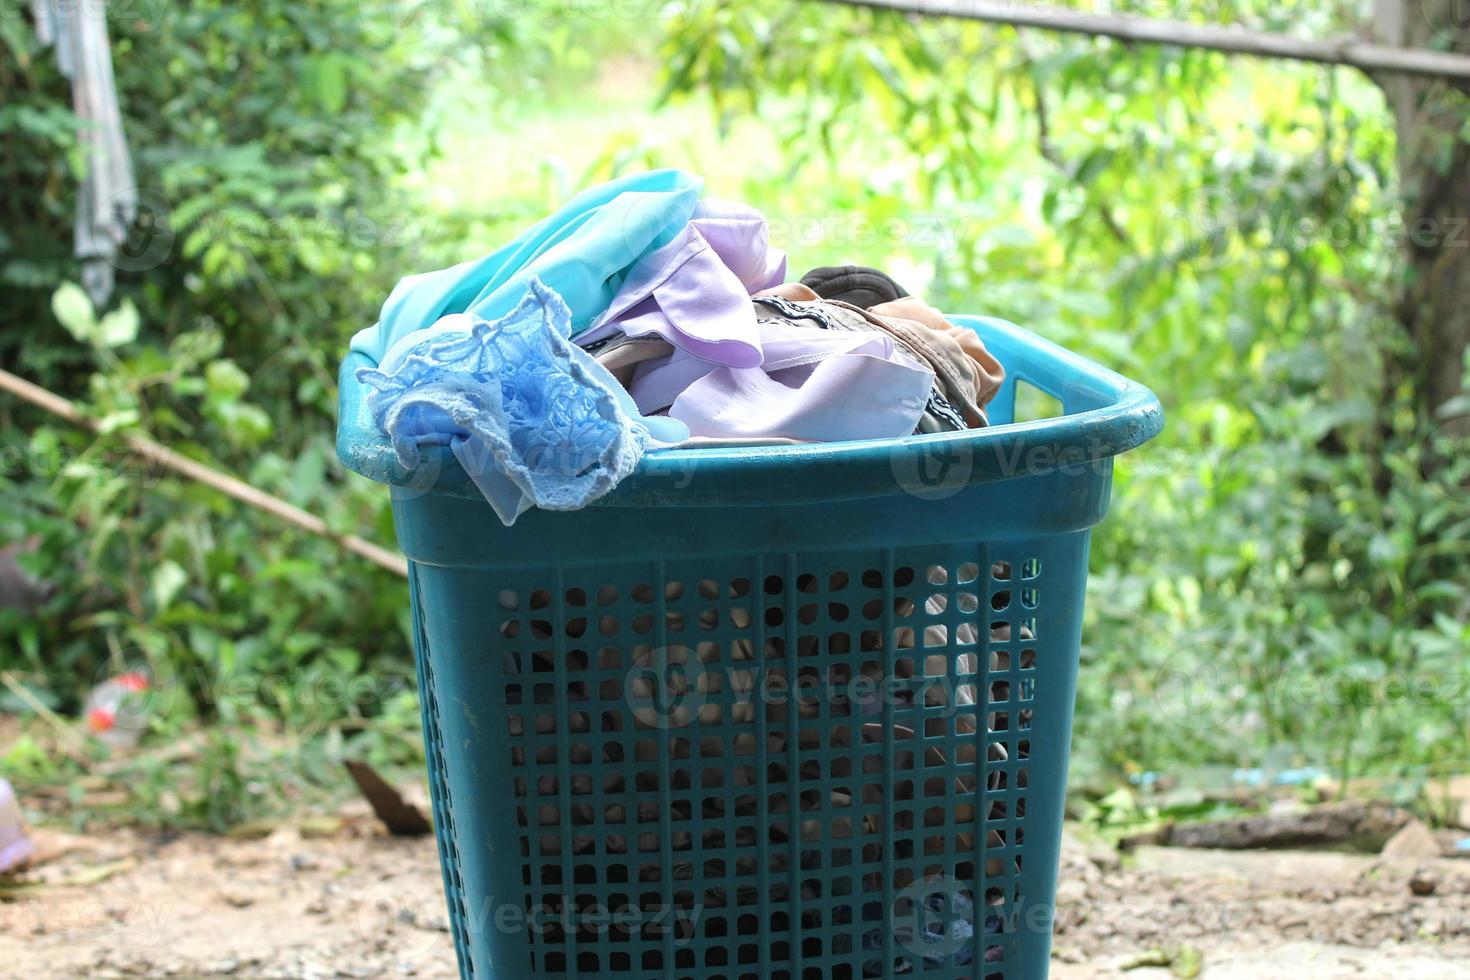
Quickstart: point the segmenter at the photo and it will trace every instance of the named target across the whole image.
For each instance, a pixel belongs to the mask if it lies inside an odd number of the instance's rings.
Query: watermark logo
[[[38,34],[49,38],[73,36],[81,29],[80,23],[84,19],[99,21],[110,20],[130,31],[141,32],[152,31],[160,24],[169,5],[167,0],[47,0],[43,3],[36,3],[31,0],[0,0],[0,22],[23,19],[29,9],[38,22]]]
[[[1425,438],[1420,455],[1420,472],[1425,481],[1445,497],[1455,500],[1470,500],[1470,416],[1463,415],[1439,422]]]
[[[1219,187],[1201,187],[1178,195],[1161,208],[1155,221],[1154,238],[1161,251],[1173,253],[1200,270],[1215,270],[1224,266],[1232,257],[1240,216],[1237,202],[1229,192]]]
[[[900,488],[909,495],[926,500],[940,500],[952,497],[961,491],[970,481],[975,465],[974,448],[967,443],[951,440],[916,439],[895,441],[889,451],[890,469]]]
[[[172,220],[172,204],[159,190],[140,187],[135,196],[117,194],[98,203],[94,216],[94,225],[101,227],[112,227],[120,230],[115,250],[108,260],[118,271],[141,272],[157,268],[171,256],[177,235]]]
[[[412,961],[445,948],[451,940],[445,895],[434,876],[400,875],[377,882],[359,895],[354,922],[355,931],[362,940],[373,945],[391,945],[397,958]]]
[[[896,944],[914,956],[936,965],[966,949],[973,941],[975,908],[969,888],[964,883],[943,875],[933,875],[914,882],[897,895],[890,909],[890,924]]]
[[[626,673],[624,683],[625,700],[637,719],[646,726],[658,729],[684,728],[696,722],[707,698],[710,684],[703,665],[692,650],[683,646],[668,646],[654,649],[648,656],[638,658]]]
[[[1425,3],[1416,5],[1434,36],[1448,42],[1453,46],[1470,45],[1470,0],[1449,0],[1440,4]]]
[[[1187,730],[1204,731],[1222,728],[1236,720],[1238,701],[1237,693],[1242,689],[1243,677],[1237,654],[1228,644],[1218,644],[1202,639],[1172,653],[1155,676],[1153,693],[1160,720]]]
[[[166,471],[158,461],[129,447],[110,447],[94,443],[79,450],[55,440],[34,439],[22,445],[0,446],[0,476],[13,479],[25,475],[52,480],[66,478],[83,479],[103,471],[115,473],[142,489],[152,489],[165,479]]]
[[[134,648],[121,652],[102,664],[94,673],[92,686],[83,708],[83,721],[89,733],[109,744],[123,746],[135,744],[147,730],[152,718],[169,713],[178,694],[177,678],[166,652]]]
[[[377,44],[412,44],[432,36],[441,29],[446,9],[451,9],[454,1],[442,4],[431,0],[359,0],[357,5],[359,21],[364,37]]]

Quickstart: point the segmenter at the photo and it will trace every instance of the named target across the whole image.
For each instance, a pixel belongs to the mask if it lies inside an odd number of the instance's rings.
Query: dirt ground
[[[37,834],[45,859],[24,887],[0,886],[0,978],[230,977],[243,978],[448,978],[457,976],[432,839],[393,840],[379,832],[365,813],[279,826],[256,839],[153,835],[130,831],[83,839],[41,829]],[[1061,980],[1121,976],[1137,980],[1196,975],[1206,978],[1351,977],[1470,977],[1470,860],[1392,861],[1359,855],[1295,852],[1223,852],[1146,848],[1120,862],[1110,851],[1069,838],[1064,855],[1052,976]]]

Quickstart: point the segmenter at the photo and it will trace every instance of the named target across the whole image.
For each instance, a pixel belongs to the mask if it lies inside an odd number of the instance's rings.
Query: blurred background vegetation
[[[152,5],[136,0],[109,15],[120,101],[152,232],[120,266],[110,308],[60,322],[52,297],[80,277],[70,238],[80,160],[68,86],[22,16],[0,18],[0,365],[72,398],[110,432],[142,432],[376,541],[393,542],[387,495],[334,461],[335,369],[350,334],[369,322],[397,278],[486,252],[585,184],[643,167],[678,166],[706,175],[711,193],[760,206],[797,272],[836,261],[879,265],[947,310],[1002,315],[1148,383],[1166,403],[1166,435],[1119,463],[1113,514],[1095,535],[1072,772],[1080,800],[1163,782],[1187,793],[1305,770],[1386,778],[1406,799],[1465,762],[1470,591],[1470,460],[1434,451],[1441,428],[1402,366],[1424,356],[1395,309],[1407,287],[1393,113],[1381,90],[1361,73],[776,0],[415,5],[268,0]],[[115,439],[87,434],[0,397],[0,539],[41,588],[37,607],[1,609],[0,771],[23,786],[64,787],[77,800],[101,771],[121,790],[104,808],[115,818],[219,828],[342,792],[341,756],[408,768],[421,762],[404,582],[321,541],[129,457]],[[148,735],[126,752],[63,734],[96,681],[144,663],[161,679]],[[1223,0],[1166,11],[1141,1],[1118,8],[1331,36],[1368,16],[1352,2]]]

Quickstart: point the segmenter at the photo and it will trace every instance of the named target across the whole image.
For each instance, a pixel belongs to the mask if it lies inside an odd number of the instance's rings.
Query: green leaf
[[[97,338],[102,344],[110,348],[114,348],[128,344],[136,339],[139,331],[140,323],[139,313],[130,299],[124,299],[120,306],[103,317],[98,325]]]
[[[155,570],[150,580],[150,590],[155,610],[161,612],[171,606],[178,593],[188,581],[188,576],[184,569],[174,561],[163,561]]]
[[[211,362],[206,369],[206,380],[208,388],[208,397],[211,402],[221,403],[237,400],[249,387],[249,376],[231,360],[224,359]]]
[[[262,442],[269,437],[273,430],[273,424],[269,415],[258,406],[242,403],[231,407],[221,418],[228,434],[233,442],[243,445],[254,445]]]
[[[77,340],[87,343],[93,342],[96,338],[97,326],[93,305],[84,290],[75,283],[65,282],[53,294],[51,304],[53,313],[64,328]]]
[[[347,79],[345,62],[335,54],[328,54],[313,59],[306,64],[306,85],[322,109],[329,114],[339,114],[345,106],[347,94]]]
[[[19,259],[8,262],[0,269],[0,280],[10,284],[27,288],[41,288],[54,282],[55,278],[48,269],[37,263]],[[0,247],[4,247],[4,243],[0,243]]]
[[[1198,948],[1190,945],[1183,945],[1175,954],[1170,965],[1171,972],[1181,980],[1193,980],[1200,975],[1203,965],[1203,954]]]
[[[23,22],[22,18],[6,16],[0,19],[0,39],[10,51],[19,66],[23,71],[29,69],[31,60],[27,35],[22,30]]]
[[[107,413],[97,420],[97,425],[100,432],[108,433],[139,424],[140,418],[139,411],[135,408],[127,408]]]

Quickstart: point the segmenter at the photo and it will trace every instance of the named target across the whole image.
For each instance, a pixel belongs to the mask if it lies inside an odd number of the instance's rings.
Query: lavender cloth
[[[707,198],[696,205],[691,220],[671,242],[641,257],[630,269],[617,296],[590,329],[575,338],[583,347],[623,334],[632,337],[656,335],[687,354],[713,364],[741,368],[758,367],[764,360],[750,295],[783,282],[786,270],[786,254],[770,247],[767,222],[759,212],[747,205]]]
[[[27,834],[13,789],[4,778],[0,778],[0,874],[16,869],[32,857],[35,851],[35,846]]]
[[[739,438],[771,436],[818,442],[911,435],[925,408],[935,377],[930,369],[885,334],[821,331],[771,319],[757,324],[764,359],[759,367],[737,368],[710,364],[678,351],[661,362],[649,362],[635,377],[630,389],[639,411],[648,414],[667,405],[669,417],[687,425],[692,436]]]

